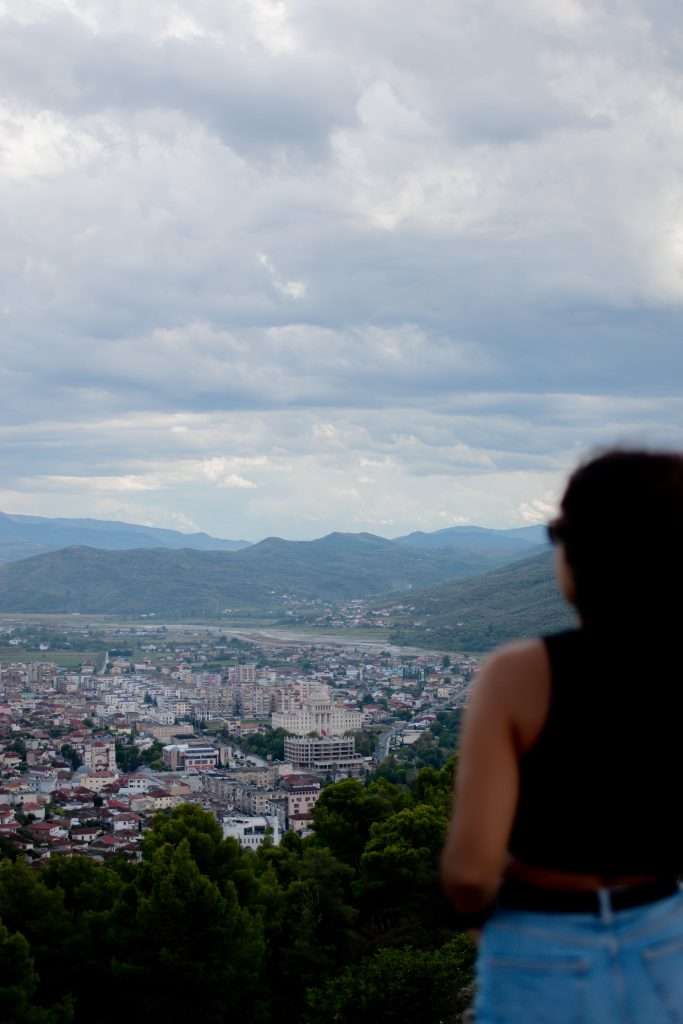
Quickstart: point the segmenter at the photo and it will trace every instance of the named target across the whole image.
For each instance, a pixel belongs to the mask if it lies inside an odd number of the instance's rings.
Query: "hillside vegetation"
[[[189,1020],[220,1024],[392,1024],[405,1020],[459,1024],[471,993],[473,944],[460,932],[438,884],[438,861],[448,823],[453,762],[438,770],[425,768],[407,785],[349,780],[325,787],[314,810],[315,834],[303,841],[290,831],[279,846],[265,845],[257,851],[242,850],[234,839],[225,839],[214,816],[191,804],[160,813],[142,843],[142,863],[129,863],[118,857],[103,865],[83,857],[54,856],[36,868],[14,860],[15,852],[0,840],[0,1018],[13,1024],[185,1024]]]
[[[554,577],[551,552],[543,553],[472,579],[442,584],[413,594],[408,602],[402,597],[391,603],[393,627],[391,639],[394,643],[462,650],[485,651],[509,640],[537,635],[570,627],[575,624],[575,617],[559,593]]]
[[[153,549],[149,550],[105,551],[88,547],[75,547],[0,566],[0,611],[27,612],[71,612],[124,615],[151,614],[170,616],[216,616],[227,611],[255,610],[281,613],[287,602],[325,600],[330,602],[427,587],[438,582],[476,575],[488,566],[479,556],[444,548],[422,551],[368,534],[332,534],[316,541],[295,542],[272,538],[236,552]]]

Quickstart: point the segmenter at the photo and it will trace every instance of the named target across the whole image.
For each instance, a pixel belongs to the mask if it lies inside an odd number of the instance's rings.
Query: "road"
[[[389,756],[389,750],[392,738],[408,723],[402,721],[392,726],[386,731],[382,733],[378,736],[377,744],[375,750],[375,760],[379,763]]]

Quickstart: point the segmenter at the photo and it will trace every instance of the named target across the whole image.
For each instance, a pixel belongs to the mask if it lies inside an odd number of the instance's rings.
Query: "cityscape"
[[[674,684],[647,703],[644,682],[673,679],[680,600],[683,459],[683,46],[680,5],[668,0],[425,0],[0,0],[0,1024],[570,1024],[683,1021],[683,840],[676,819],[680,706]]]
[[[479,659],[473,655],[404,650],[366,641],[359,646],[344,637],[322,643],[256,635],[250,640],[213,627],[36,625],[26,622],[19,626],[0,623],[3,662],[0,667],[0,835],[5,845],[33,863],[57,854],[140,859],[142,838],[157,813],[184,803],[193,803],[214,814],[224,833],[251,850],[265,841],[277,845],[286,832],[311,835],[313,809],[323,787],[346,778],[366,780],[385,759],[424,740],[438,715],[459,713]],[[62,667],[50,660],[51,646],[95,646],[101,649],[76,667]],[[22,650],[34,645],[30,660],[22,661]]]

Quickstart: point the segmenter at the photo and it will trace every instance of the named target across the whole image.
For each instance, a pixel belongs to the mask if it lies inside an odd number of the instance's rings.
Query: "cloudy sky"
[[[683,444],[683,21],[677,0],[350,0],[0,0],[0,508],[9,512],[113,518],[250,539],[272,534],[305,538],[337,529],[393,534],[466,522],[509,527],[546,518],[566,471],[592,446],[614,441]]]

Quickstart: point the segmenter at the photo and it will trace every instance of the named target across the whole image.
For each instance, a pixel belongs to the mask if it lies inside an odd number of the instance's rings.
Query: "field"
[[[20,647],[0,648],[0,664],[17,663],[50,662],[65,668],[76,668],[84,662],[91,662],[100,667],[102,660],[102,651],[78,651],[50,650],[46,651],[30,650]]]

